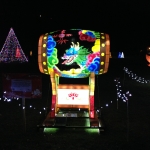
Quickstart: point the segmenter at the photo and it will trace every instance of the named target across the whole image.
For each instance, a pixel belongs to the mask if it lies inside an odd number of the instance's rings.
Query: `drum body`
[[[58,76],[60,77],[71,78],[82,78],[89,77],[91,72],[97,75],[102,74],[107,72],[109,63],[110,51],[110,44],[109,35],[107,34],[96,31],[77,29],[71,29],[69,30],[61,30],[55,31],[41,35],[39,39],[38,52],[38,62],[39,68],[41,73],[48,74],[50,75],[54,73]]]

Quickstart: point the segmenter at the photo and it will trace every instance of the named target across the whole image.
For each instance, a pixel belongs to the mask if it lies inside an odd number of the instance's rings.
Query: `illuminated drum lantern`
[[[110,53],[110,45],[109,34],[101,33],[97,31],[86,30],[76,29],[71,29],[69,30],[61,30],[55,31],[41,35],[39,39],[38,52],[38,60],[39,68],[40,72],[45,74],[50,75],[51,82],[52,86],[52,100],[50,116],[54,118],[60,108],[86,108],[89,110],[89,114],[90,118],[95,118],[94,101],[95,79],[95,75],[98,75],[106,73],[108,69]],[[89,84],[85,85],[73,85],[68,83],[64,84],[59,84],[59,77],[70,78],[89,78]]]
[[[148,63],[149,68],[150,66],[150,47],[148,47],[146,53],[146,59]]]

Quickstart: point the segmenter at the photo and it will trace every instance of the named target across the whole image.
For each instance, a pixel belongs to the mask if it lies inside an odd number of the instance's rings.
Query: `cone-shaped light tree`
[[[18,63],[28,62],[28,60],[25,55],[22,49],[16,36],[13,29],[11,28],[4,44],[2,49],[0,53],[0,62],[5,63],[20,62]]]

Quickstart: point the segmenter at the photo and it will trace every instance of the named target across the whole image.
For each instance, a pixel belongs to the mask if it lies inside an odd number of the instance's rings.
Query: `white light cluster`
[[[4,96],[3,98],[0,98],[0,101],[9,102],[11,102],[13,100],[17,100],[18,102],[19,98],[15,97],[14,97],[11,99]],[[22,104],[19,103],[18,106],[21,106],[22,106],[22,109],[25,109],[27,107],[23,106],[22,105]],[[37,109],[31,105],[29,105],[29,108]],[[46,111],[46,109],[47,108],[43,107],[43,110]],[[39,114],[42,114],[42,111],[39,111]],[[4,91],[4,93],[5,93],[5,92]]]
[[[7,102],[11,102],[13,98],[14,99],[19,100],[19,98],[14,97],[11,99],[12,98],[8,98],[4,96],[3,97],[3,100]],[[1,101],[2,99],[2,98],[0,98]],[[4,93],[5,93],[5,92],[4,91]]]
[[[120,82],[118,78],[114,80],[116,82],[117,94],[117,102],[118,100],[118,99],[122,99],[124,103],[125,102],[126,102],[131,95],[132,97],[132,94],[128,91],[125,93],[123,93],[121,87],[122,89]]]
[[[125,67],[123,69],[125,72],[126,73],[130,76],[129,77],[133,78],[131,79],[138,81],[136,82],[145,83],[150,83],[150,80],[146,80],[146,79],[138,76],[131,71],[127,70],[129,69]]]

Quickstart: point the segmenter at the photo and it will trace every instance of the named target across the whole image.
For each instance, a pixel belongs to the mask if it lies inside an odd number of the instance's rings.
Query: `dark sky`
[[[101,32],[105,32],[109,34],[111,39],[111,51],[122,51],[130,53],[138,53],[142,49],[146,49],[146,46],[150,45],[150,12],[149,14],[150,6],[150,1],[138,1],[130,2],[121,0],[117,2],[118,1],[107,1],[93,0],[89,3],[88,1],[81,2],[83,1],[74,1],[66,2],[58,0],[40,1],[36,1],[27,3],[25,0],[19,0],[19,3],[12,1],[8,2],[7,0],[0,2],[0,50],[4,43],[9,31],[12,26],[22,47],[26,54],[28,54],[30,50],[37,53],[38,37],[43,33],[49,32],[58,29],[78,28],[87,29],[97,30]]]

